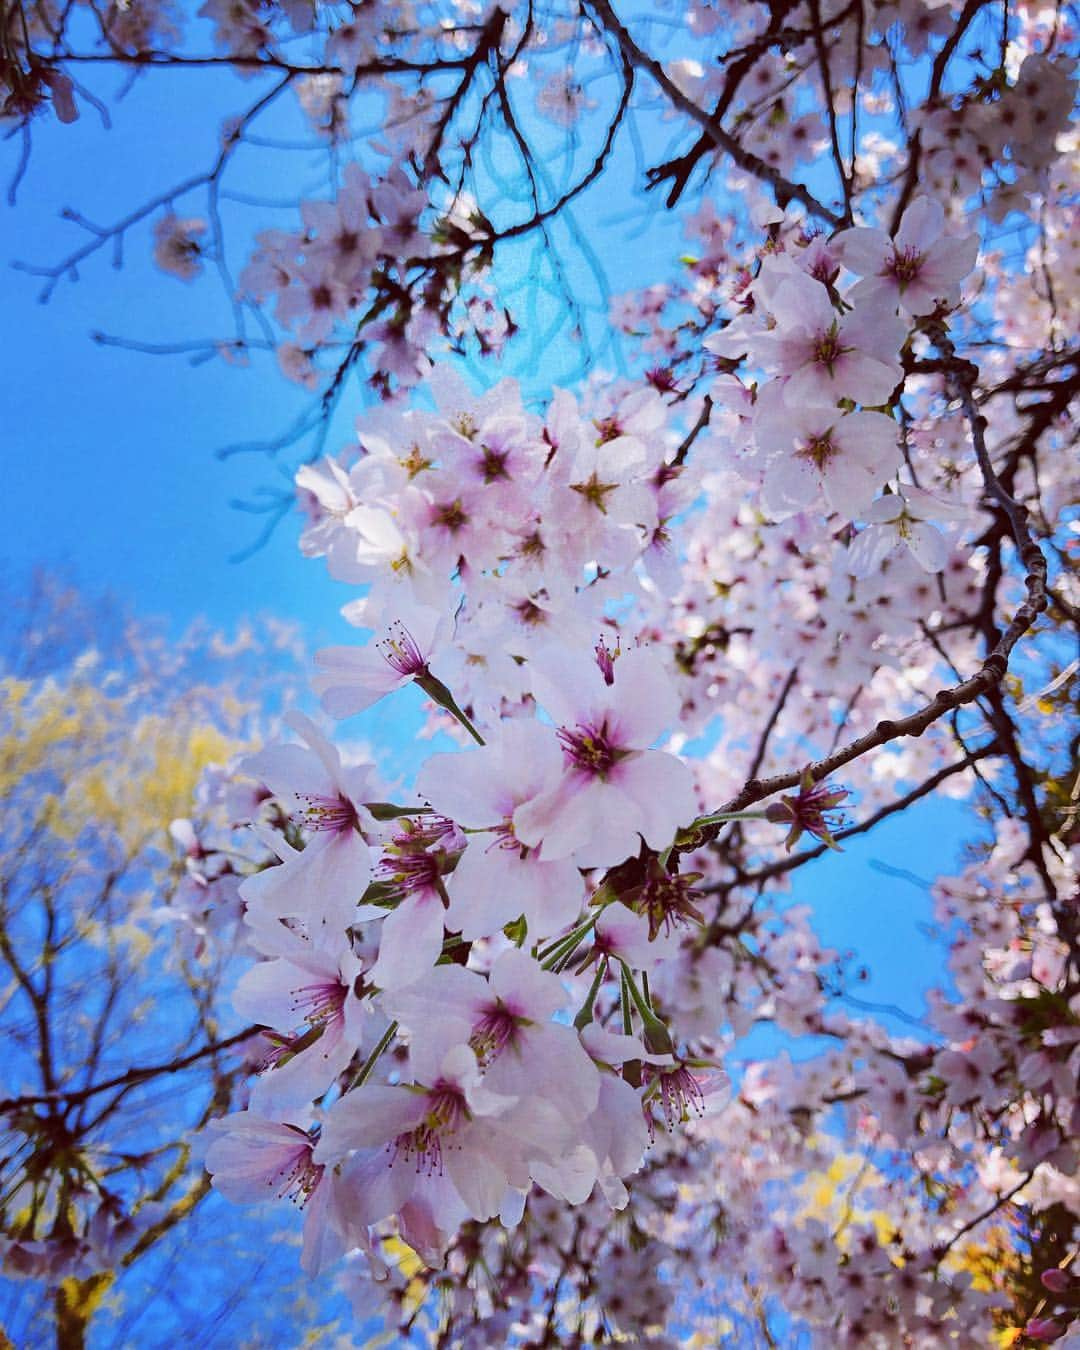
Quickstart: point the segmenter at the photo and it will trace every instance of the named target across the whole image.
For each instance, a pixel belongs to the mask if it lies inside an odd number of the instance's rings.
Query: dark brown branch
[[[789,50],[804,42],[809,34],[804,30],[785,27],[785,22],[791,10],[795,7],[794,0],[774,0],[770,5],[770,21],[765,33],[721,60],[730,63],[727,67],[724,86],[711,115],[713,121],[719,123],[727,112],[741,84],[759,58],[774,45]],[[697,166],[705,155],[714,150],[714,143],[708,132],[702,132],[695,143],[683,154],[648,171],[648,186],[651,190],[670,180],[671,185],[665,204],[670,208],[677,204]],[[846,18],[853,6],[849,5],[830,21],[834,23]]]
[[[986,744],[973,750],[962,759],[944,767],[912,790],[856,824],[835,832],[833,838],[840,841],[866,833],[884,820],[905,810],[914,803],[936,790],[943,782],[983,760],[1002,752],[996,738]],[[743,875],[738,882],[722,882],[699,888],[708,893],[725,893],[739,885],[755,885],[791,871],[829,851],[829,846],[823,843],[812,848],[779,860],[755,871]]]
[[[813,781],[819,781],[874,749],[905,737],[917,737],[947,713],[975,701],[999,683],[1006,672],[1009,656],[1019,639],[1046,607],[1045,591],[1040,596],[1037,577],[1032,579],[1033,597],[1021,605],[1005,633],[974,675],[956,685],[941,691],[924,707],[903,718],[879,721],[872,730],[809,766]],[[800,782],[802,771],[792,771],[762,780],[751,779],[732,799],[717,809],[721,812],[739,811]],[[722,826],[711,827],[713,838]]]
[[[157,1065],[133,1068],[112,1078],[84,1088],[69,1091],[59,1088],[47,1093],[0,1100],[0,1113],[7,1114],[37,1105],[61,1103],[66,1107],[77,1105],[98,1094],[119,1087],[134,1086],[161,1076],[179,1072],[202,1060],[220,1053],[249,1039],[260,1032],[261,1028],[252,1026],[220,1041],[209,1043],[181,1058]]]
[[[823,204],[804,186],[788,179],[747,149],[715,119],[685,94],[666,73],[661,64],[642,49],[619,19],[608,0],[589,0],[590,6],[597,16],[601,27],[614,36],[626,58],[632,65],[648,74],[676,107],[700,125],[717,149],[727,154],[736,165],[770,186],[782,207],[792,200],[799,201],[816,216],[838,229],[844,224],[842,217]]]
[[[817,60],[821,75],[833,156],[844,200],[844,224],[849,225],[853,224],[852,207],[852,185],[846,169],[840,144],[835,95],[828,52],[825,41],[820,4],[820,0],[810,0],[810,10],[813,21],[812,33]],[[853,121],[857,102],[857,90],[853,90],[852,115]]]
[[[707,394],[704,397],[701,411],[694,425],[681,443],[671,463],[675,466],[680,466],[684,463],[689,452],[700,433],[709,425],[713,404],[711,396]]]
[[[986,489],[1007,514],[1025,572],[1026,598],[973,676],[939,692],[927,705],[903,718],[882,720],[869,732],[809,766],[812,779],[818,781],[874,749],[904,737],[920,735],[943,716],[996,691],[1005,675],[1012,650],[1048,605],[1046,558],[1028,531],[1026,509],[1011,496],[995,473],[985,442],[985,421],[976,405],[973,386],[978,370],[971,363],[959,360],[943,324],[928,324],[929,333],[950,365],[949,382],[969,421],[975,452]],[[719,808],[720,812],[739,811],[801,781],[801,772],[793,771],[764,780],[750,779],[736,796]],[[723,827],[718,824],[705,831],[706,839],[714,839]]]
[[[1036,1169],[1032,1169],[1014,1186],[1007,1192],[998,1196],[992,1204],[966,1223],[945,1243],[933,1249],[939,1263],[963,1236],[991,1217],[1001,1208],[1012,1200],[1033,1178]]]
[[[769,741],[797,678],[798,666],[794,665],[785,680],[760,736],[749,772],[751,778],[756,777],[764,761]]]
[[[223,145],[212,167],[205,172],[192,177],[156,196],[110,227],[99,229],[91,226],[93,238],[53,267],[38,267],[17,262],[12,265],[27,274],[48,278],[39,298],[43,303],[48,301],[61,278],[66,274],[74,274],[80,263],[103,247],[108,241],[122,238],[127,231],[157,208],[199,187],[213,185],[221,175],[244,128],[269,106],[295,78],[289,72],[250,107],[240,120],[235,133]]]

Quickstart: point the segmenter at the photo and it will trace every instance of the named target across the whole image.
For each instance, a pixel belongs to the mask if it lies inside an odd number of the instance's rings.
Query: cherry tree
[[[404,1344],[709,1344],[1024,1345],[1075,1337],[1080,956],[1076,915],[1075,400],[1078,387],[1074,15],[1066,6],[788,3],[616,9],[605,0],[558,5],[207,4],[191,18],[136,0],[124,6],[9,6],[3,10],[5,106],[18,150],[12,192],[32,166],[34,118],[101,115],[98,70],[230,70],[244,99],[211,164],[104,225],[71,213],[82,240],[66,258],[32,264],[47,297],[99,254],[140,239],[175,285],[218,274],[233,328],[178,349],[237,362],[269,354],[312,401],[266,448],[295,471],[295,489],[264,498],[271,522],[299,506],[302,553],[357,590],[344,615],[371,639],[316,654],[313,688],[332,722],[421,696],[438,748],[404,788],[391,762],[356,766],[310,717],[239,765],[253,835],[277,859],[239,884],[250,962],[233,1001],[269,1044],[246,1106],[211,1125],[204,1161],[217,1189],[240,1202],[287,1195],[303,1209],[302,1271],[343,1284],[361,1319],[379,1310]],[[963,865],[929,883],[946,967],[924,1018],[909,1028],[857,1000],[858,975],[820,940],[812,911],[790,899],[802,867],[936,794],[966,806],[970,837]],[[616,294],[585,212],[627,170],[640,222],[684,232],[645,285]],[[253,224],[231,174],[296,158],[319,178],[281,225]],[[559,333],[580,359],[573,385],[532,392],[492,367]],[[585,304],[567,259],[587,256],[603,312]]]
[[[109,1315],[138,1318],[142,1267],[159,1260],[186,1232],[212,1188],[202,1167],[192,1164],[200,1127],[235,1102],[262,1050],[254,1026],[231,1030],[228,993],[245,945],[237,887],[242,874],[266,859],[251,833],[230,830],[231,814],[250,810],[229,785],[228,765],[266,724],[244,696],[243,650],[258,661],[261,697],[284,682],[267,678],[279,642],[283,669],[297,661],[297,643],[284,626],[232,635],[196,629],[168,642],[149,625],[87,598],[52,575],[40,575],[20,597],[7,592],[0,673],[0,811],[6,844],[0,874],[0,958],[5,1066],[0,1100],[0,1258],[3,1268],[0,1322],[4,1344],[85,1345]],[[204,1314],[215,1305],[204,1284]]]

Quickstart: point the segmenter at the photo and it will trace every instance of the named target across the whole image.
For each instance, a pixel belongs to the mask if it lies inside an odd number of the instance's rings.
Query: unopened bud
[[[1037,1317],[1030,1318],[1024,1329],[1024,1334],[1031,1339],[1048,1343],[1059,1339],[1064,1333],[1065,1328],[1054,1319]]]

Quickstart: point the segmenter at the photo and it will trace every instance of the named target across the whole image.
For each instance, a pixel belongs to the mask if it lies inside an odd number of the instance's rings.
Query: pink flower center
[[[597,727],[579,724],[573,731],[561,727],[556,734],[569,761],[575,768],[591,776],[605,778],[615,764],[625,753],[612,743],[606,719]]]
[[[667,367],[657,367],[646,372],[646,380],[661,393],[671,393],[677,389],[677,382],[671,369]]]
[[[400,1159],[409,1163],[415,1156],[415,1166],[417,1174],[442,1175],[443,1171],[441,1141],[438,1134],[423,1124],[410,1131],[397,1136],[393,1144],[392,1166]]]
[[[267,1184],[279,1198],[287,1198],[302,1208],[310,1198],[321,1180],[324,1170],[323,1165],[313,1163],[311,1144],[305,1137],[304,1142],[287,1155],[281,1166],[267,1177]]]
[[[519,841],[515,834],[511,817],[507,816],[492,832],[495,837],[485,852],[495,848],[518,853],[522,862],[529,855],[530,849]]]
[[[515,1038],[520,1020],[510,1009],[497,1000],[485,1010],[474,1027],[469,1042],[481,1067],[485,1067],[499,1055]]]
[[[546,623],[549,617],[548,613],[539,606],[531,599],[526,597],[512,607],[520,622],[529,627],[538,627]]]
[[[481,448],[482,456],[479,467],[482,479],[487,484],[500,480],[505,480],[511,478],[506,465],[510,456],[510,448],[496,445],[483,444]]]
[[[831,442],[831,429],[822,435],[809,438],[806,442],[796,453],[796,457],[808,460],[820,470],[838,453],[837,447]]]
[[[305,803],[303,810],[305,824],[311,831],[343,834],[359,826],[358,814],[354,804],[341,793],[334,797],[306,794],[299,794],[299,800]]]
[[[432,854],[425,852],[409,852],[400,855],[382,858],[378,867],[405,895],[434,890],[440,872],[438,859]]]
[[[337,981],[331,982],[327,981],[300,987],[291,991],[291,1003],[294,1010],[312,1027],[326,1024],[340,1017],[343,1011],[347,989]]]
[[[668,1130],[673,1130],[676,1124],[689,1121],[691,1111],[700,1117],[704,1115],[705,1108],[704,1095],[695,1077],[684,1065],[670,1070],[648,1069],[653,1082],[658,1084],[656,1094],[659,1098]],[[652,1127],[650,1116],[650,1132]]]
[[[895,249],[893,257],[888,270],[900,284],[901,288],[917,278],[923,261],[923,254],[911,246],[900,249]]]
[[[594,424],[598,433],[600,444],[612,441],[623,434],[621,425],[616,415],[598,420]]]
[[[469,522],[469,516],[460,498],[451,501],[437,504],[433,507],[432,524],[443,527],[451,534],[456,534]]]
[[[835,324],[828,332],[819,334],[815,341],[814,348],[814,360],[830,369],[847,349],[841,345]]]
[[[427,663],[418,645],[407,628],[399,621],[395,621],[390,625],[389,636],[376,642],[375,646],[383,657],[394,670],[405,678],[427,673]]]
[[[469,1116],[462,1092],[456,1085],[440,1081],[428,1092],[428,1111],[423,1121],[411,1130],[397,1136],[392,1145],[391,1167],[400,1159],[409,1162],[415,1157],[416,1173],[430,1175],[443,1175],[443,1136],[451,1136]]]

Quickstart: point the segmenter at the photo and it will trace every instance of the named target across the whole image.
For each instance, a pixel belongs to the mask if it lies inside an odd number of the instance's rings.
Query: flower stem
[[[627,989],[642,1019],[645,1043],[652,1052],[658,1054],[672,1054],[674,1049],[669,1030],[658,1017],[638,988],[628,967],[622,961],[623,978]]]
[[[600,988],[607,973],[608,963],[608,958],[606,955],[599,965],[586,997],[574,1020],[573,1024],[576,1030],[580,1032],[593,1021],[593,1009]]]
[[[447,686],[431,674],[416,676],[415,682],[430,698],[447,711],[464,727],[478,744],[482,746],[486,743],[470,720],[457,704]]]
[[[363,1085],[370,1076],[378,1060],[388,1047],[396,1035],[399,1025],[397,1021],[392,1021],[370,1055],[361,1068],[350,1087],[350,1091]]]
[[[577,928],[547,946],[537,953],[537,958],[541,963],[543,969],[550,969],[549,961],[557,960],[567,950],[572,951],[593,926],[598,916],[594,914]]]

